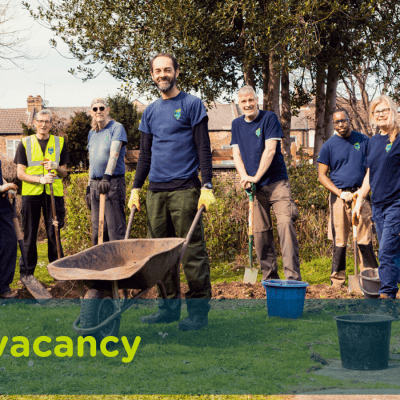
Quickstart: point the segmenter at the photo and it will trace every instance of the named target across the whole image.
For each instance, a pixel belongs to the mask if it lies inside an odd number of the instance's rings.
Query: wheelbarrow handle
[[[189,244],[194,231],[196,226],[198,223],[204,210],[205,210],[205,206],[203,204],[198,210],[194,219],[192,223],[184,243],[181,249],[178,266],[182,264],[181,263],[187,248]]]
[[[136,210],[136,206],[133,206],[130,212],[130,214],[126,231],[125,238],[125,239],[129,239],[130,233],[132,228],[133,220]]]

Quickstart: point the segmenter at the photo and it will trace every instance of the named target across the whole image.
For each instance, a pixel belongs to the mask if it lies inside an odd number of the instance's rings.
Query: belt
[[[360,187],[354,187],[356,188],[352,187],[354,188],[342,188],[341,190],[344,192],[349,192],[353,193],[360,189]]]
[[[115,176],[113,175],[111,179],[123,177],[125,175],[115,175]],[[100,181],[102,180],[102,176],[101,178],[90,178],[91,180]]]

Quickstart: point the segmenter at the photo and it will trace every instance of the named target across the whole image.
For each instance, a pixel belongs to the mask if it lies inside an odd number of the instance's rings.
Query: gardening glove
[[[138,212],[139,210],[140,212],[140,202],[139,195],[140,189],[135,188],[131,190],[131,193],[130,198],[128,204],[129,209],[131,209],[135,206]]]
[[[42,162],[41,161],[41,165],[43,165],[45,169],[49,171],[52,170],[56,170],[57,168],[57,163],[53,161],[46,160]]]
[[[85,202],[88,209],[91,210],[91,199],[90,190],[90,186],[88,185],[86,189]]]
[[[356,226],[358,225],[360,216],[361,216],[361,211],[363,204],[365,201],[365,200],[359,197],[358,197],[354,207],[353,206],[352,224]]]
[[[346,191],[341,193],[340,198],[347,203],[350,203],[353,199],[353,194],[350,192]]]
[[[111,178],[111,175],[105,174],[104,174],[102,179],[99,183],[98,186],[98,190],[100,194],[107,194],[110,190],[111,186],[110,182]]]
[[[216,202],[215,198],[211,189],[201,188],[201,193],[198,204],[198,208],[199,210],[203,204],[205,207],[205,211],[209,211],[215,203]]]
[[[52,173],[49,173],[40,178],[40,183],[43,184],[50,184],[54,182],[54,177],[55,179],[56,175]]]

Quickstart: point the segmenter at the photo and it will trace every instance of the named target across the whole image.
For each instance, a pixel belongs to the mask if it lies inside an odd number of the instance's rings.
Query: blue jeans
[[[395,298],[398,290],[398,284],[400,273],[400,199],[396,199],[392,204],[381,207],[373,205],[372,209],[379,242],[379,277],[382,285],[379,293],[388,295],[390,297]]]

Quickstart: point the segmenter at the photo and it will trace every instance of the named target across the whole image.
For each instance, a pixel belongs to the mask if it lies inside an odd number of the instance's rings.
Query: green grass
[[[142,339],[132,363],[125,364],[120,361],[126,352],[120,342],[112,349],[120,352],[114,357],[107,358],[98,351],[95,357],[89,356],[89,348],[85,346],[85,355],[78,358],[75,348],[73,357],[58,358],[53,354],[46,358],[38,357],[32,350],[32,342],[39,336],[46,335],[52,339],[52,343],[41,343],[41,351],[53,350],[57,343],[54,338],[68,335],[76,347],[77,335],[71,329],[72,322],[79,313],[79,305],[59,301],[47,307],[39,307],[34,303],[11,304],[1,309],[3,329],[1,334],[10,338],[21,335],[26,336],[31,343],[29,356],[14,358],[9,354],[12,343],[8,343],[0,360],[1,376],[0,393],[23,394],[132,394],[212,394],[216,395],[233,394],[274,394],[318,390],[324,388],[351,388],[390,387],[400,390],[400,386],[382,384],[378,382],[366,383],[317,375],[309,371],[320,364],[310,358],[310,347],[326,359],[340,359],[336,323],[331,316],[349,312],[344,307],[339,308],[334,301],[326,301],[319,313],[305,311],[303,318],[291,320],[267,316],[264,301],[238,300],[218,302],[213,300],[213,308],[209,315],[210,322],[208,327],[196,332],[181,332],[176,330],[176,323],[165,325],[142,325],[138,318],[155,310],[146,306],[144,302],[124,313],[118,337],[126,336],[131,344],[137,335]],[[392,324],[392,341],[400,339],[400,325]]]

